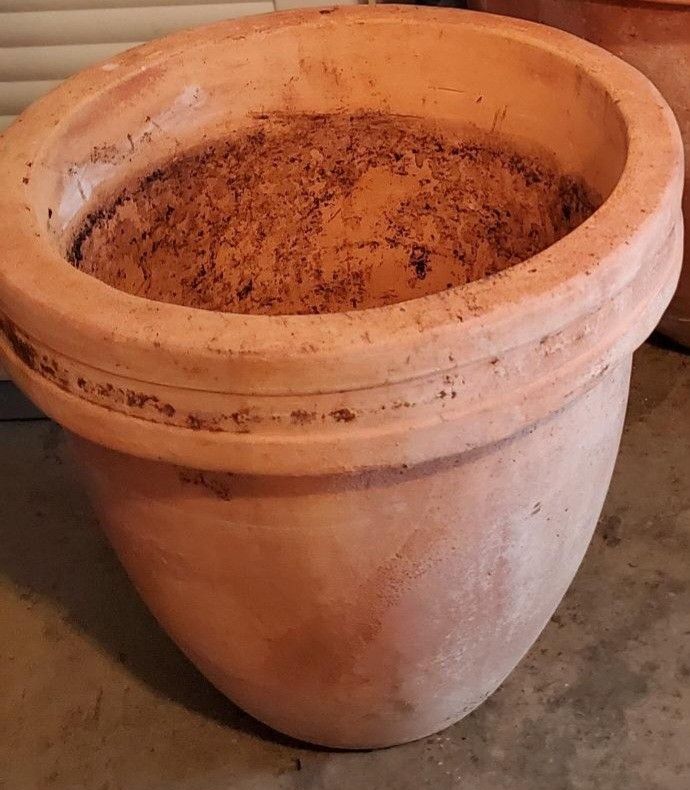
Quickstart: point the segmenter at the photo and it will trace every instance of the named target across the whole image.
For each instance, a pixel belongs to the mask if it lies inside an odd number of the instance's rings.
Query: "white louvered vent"
[[[141,42],[181,29],[226,19],[296,7],[355,4],[357,0],[257,0],[219,0],[215,3],[204,0],[0,0],[0,134],[26,106],[58,84],[62,79],[94,62],[110,57]],[[7,378],[0,366],[0,381]]]

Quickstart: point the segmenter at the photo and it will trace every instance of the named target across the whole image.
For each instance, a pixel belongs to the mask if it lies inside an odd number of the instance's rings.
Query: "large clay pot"
[[[655,326],[676,287],[682,252],[682,147],[675,119],[656,89],[633,68],[590,44],[542,26],[480,14],[406,7],[294,12],[214,25],[154,42],[78,75],[27,111],[5,135],[0,151],[0,305],[2,354],[14,379],[41,408],[70,431],[103,526],[138,590],[165,629],[213,683],[252,715],[293,736],[334,747],[375,747],[419,738],[459,719],[492,693],[532,644],[559,602],[582,559],[604,500],[619,444],[633,351]],[[68,264],[63,254],[72,222],[112,186],[204,138],[247,124],[255,112],[336,110],[345,107],[467,122],[553,152],[565,171],[582,175],[606,200],[593,217],[545,251],[495,276],[402,303],[322,315],[238,315],[151,301],[112,288]]]
[[[566,30],[606,48],[635,66],[656,84],[676,114],[685,143],[686,179],[684,206],[685,226],[690,228],[690,0],[668,0],[661,2],[642,0],[635,2],[608,0],[469,0],[472,7],[540,22]],[[660,331],[681,344],[690,347],[690,243],[686,242],[683,271],[676,294],[659,326]]]

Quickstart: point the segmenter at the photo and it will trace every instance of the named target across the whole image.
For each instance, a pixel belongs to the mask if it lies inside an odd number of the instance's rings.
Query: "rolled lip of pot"
[[[85,437],[122,451],[202,468],[287,474],[339,471],[425,461],[503,438],[555,409],[595,375],[638,345],[651,332],[673,291],[680,263],[679,215],[682,184],[682,147],[676,120],[658,91],[636,70],[602,50],[565,33],[526,22],[470,12],[392,7],[342,8],[324,17],[312,9],[217,24],[152,42],[115,59],[118,69],[91,68],[71,79],[30,108],[6,133],[0,144],[0,320],[4,314],[5,336],[0,338],[10,371],[32,398],[54,418]],[[279,26],[362,23],[391,17],[417,24],[427,20],[490,29],[512,40],[542,47],[580,67],[609,94],[623,118],[628,138],[627,162],[612,193],[590,219],[551,247],[495,276],[399,304],[341,313],[273,316],[220,313],[152,301],[116,290],[71,266],[58,251],[34,205],[41,149],[73,107],[112,88],[129,73],[216,34],[241,37]],[[107,405],[78,385],[89,375],[118,392]],[[467,417],[491,409],[507,413],[492,427],[472,432]],[[534,411],[514,399],[537,378],[544,396]],[[410,443],[404,436],[416,429],[428,431],[428,441]],[[250,413],[256,403],[267,410],[262,423]],[[420,397],[414,403],[403,394],[411,389]],[[458,428],[442,438],[450,422]]]

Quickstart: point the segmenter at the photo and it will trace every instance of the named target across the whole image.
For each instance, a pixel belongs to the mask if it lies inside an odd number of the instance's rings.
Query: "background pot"
[[[79,75],[30,109],[6,134],[0,147],[0,347],[12,376],[37,404],[75,435],[76,450],[104,527],[136,586],[164,627],[209,678],[247,711],[291,735],[336,747],[382,746],[421,737],[461,717],[492,692],[528,648],[551,615],[581,560],[600,511],[618,447],[633,350],[656,325],[676,286],[681,256],[682,148],[673,115],[654,87],[635,70],[596,47],[557,31],[486,15],[414,8],[384,7],[284,14],[212,26],[152,43]],[[497,276],[407,302],[368,310],[305,316],[257,316],[210,312],[145,300],[108,287],[70,266],[62,256],[75,220],[126,176],[152,168],[175,152],[279,110],[329,112],[343,107],[470,122],[490,134],[499,131],[521,145],[551,150],[564,170],[581,175],[607,200],[590,220],[543,252]]]
[[[578,35],[606,48],[635,66],[652,80],[662,92],[676,114],[685,142],[686,180],[684,204],[685,226],[690,228],[690,4],[685,0],[614,2],[605,0],[469,0],[471,7],[496,13],[520,17],[554,26]],[[662,332],[683,345],[690,348],[690,243],[686,243],[683,272],[675,296],[659,327]]]

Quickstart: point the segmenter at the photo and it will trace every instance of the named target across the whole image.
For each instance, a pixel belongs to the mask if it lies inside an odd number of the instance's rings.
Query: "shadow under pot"
[[[153,42],[79,74],[25,112],[0,141],[0,342],[4,363],[26,394],[69,432],[101,522],[133,582],[161,624],[212,683],[253,716],[299,739],[345,748],[385,746],[423,737],[459,720],[493,692],[532,644],[558,604],[582,559],[604,500],[619,444],[633,351],[655,326],[675,290],[682,254],[682,147],[675,119],[656,89],[634,69],[594,46],[536,25],[469,12],[386,6],[280,14],[223,23]]]

